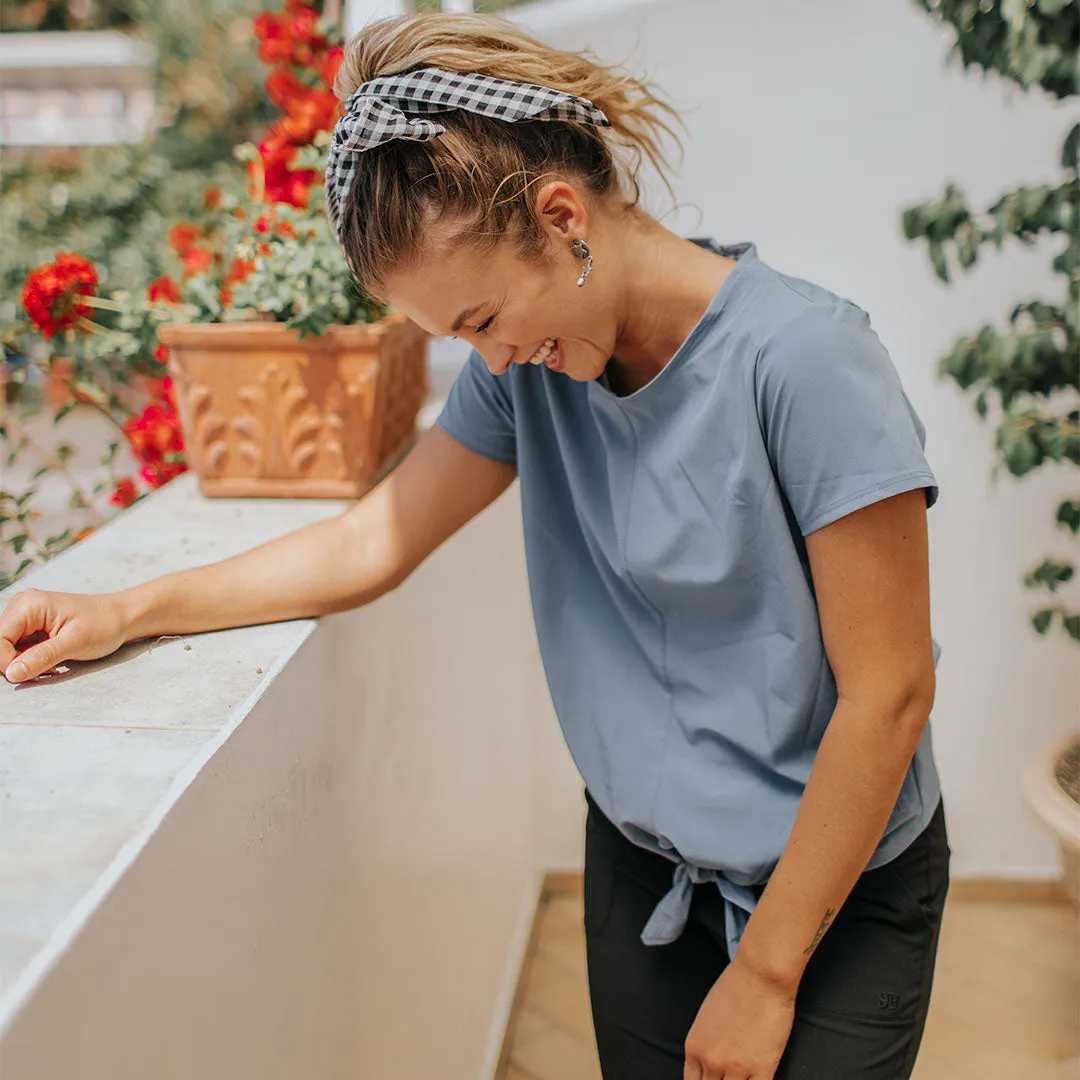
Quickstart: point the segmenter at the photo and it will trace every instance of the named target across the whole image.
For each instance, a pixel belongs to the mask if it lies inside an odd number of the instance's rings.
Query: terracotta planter
[[[366,492],[399,460],[414,440],[417,411],[427,394],[426,333],[400,315],[374,325],[331,327],[325,335],[305,338],[277,323],[171,324],[160,327],[159,338],[167,347],[189,464],[206,496],[354,498]]]
[[[1065,885],[1071,902],[1080,911],[1080,805],[1064,791],[1057,777],[1058,764],[1070,749],[1080,744],[1080,732],[1073,732],[1027,768],[1024,779],[1024,788],[1030,804],[1043,823],[1056,835],[1062,847]]]

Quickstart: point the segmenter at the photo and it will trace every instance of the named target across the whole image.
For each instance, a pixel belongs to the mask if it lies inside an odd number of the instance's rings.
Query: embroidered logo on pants
[[[884,992],[879,995],[879,1008],[885,1010],[894,1010],[898,1008],[900,999],[898,993],[894,992]]]

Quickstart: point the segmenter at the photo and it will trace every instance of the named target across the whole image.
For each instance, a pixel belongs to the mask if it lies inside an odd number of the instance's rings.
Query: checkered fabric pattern
[[[457,108],[507,121],[536,120],[574,121],[601,127],[612,126],[602,112],[588,100],[541,86],[503,80],[488,76],[456,73],[429,67],[411,73],[375,79],[360,86],[349,99],[333,133],[325,174],[327,215],[335,235],[340,241],[340,220],[356,170],[356,155],[393,139],[430,140],[445,132],[445,127],[424,116]]]

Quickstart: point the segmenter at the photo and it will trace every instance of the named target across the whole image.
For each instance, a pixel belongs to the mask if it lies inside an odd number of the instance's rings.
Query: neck
[[[632,219],[633,227],[611,231],[615,239],[614,264],[624,269],[625,275],[619,283],[618,328],[616,347],[605,373],[615,393],[629,393],[651,380],[667,364],[701,318],[719,288],[736,263],[679,237],[643,214]]]

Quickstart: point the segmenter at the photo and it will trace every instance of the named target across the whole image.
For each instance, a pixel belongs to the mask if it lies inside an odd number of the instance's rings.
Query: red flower
[[[205,209],[217,209],[221,204],[221,189],[215,186],[210,186],[205,189],[203,197],[204,205]]]
[[[314,169],[290,169],[289,164],[295,156],[295,147],[268,138],[258,145],[263,162],[265,199],[269,202],[283,202],[300,209],[307,209],[311,187],[320,180],[320,173]]]
[[[75,327],[78,318],[90,316],[92,308],[78,300],[79,296],[95,296],[98,283],[96,271],[92,263],[77,254],[58,251],[55,262],[38,267],[28,275],[22,295],[22,302],[32,322],[46,338],[51,338],[58,332]]]
[[[256,221],[253,226],[255,231],[260,234],[265,234],[270,232],[271,228],[271,215],[263,213]]]
[[[308,6],[295,5],[289,12],[294,16],[289,30],[294,42],[293,53],[294,61],[302,65],[310,63],[315,57],[316,52],[321,53],[325,51],[329,42],[318,30],[319,13]]]
[[[169,352],[168,348],[163,344],[158,344],[153,353],[155,360],[163,364],[167,363]]]
[[[235,257],[226,277],[226,283],[242,283],[255,269],[255,265],[254,261]]]
[[[253,23],[254,34],[259,42],[259,55],[263,62],[270,65],[290,61],[292,57],[292,40],[288,34],[286,21],[280,15],[264,12],[255,16]]]
[[[181,299],[181,294],[179,286],[170,275],[165,274],[153,279],[147,290],[148,300],[152,303],[160,301],[171,303],[179,303]]]
[[[175,403],[172,378],[167,375],[163,378],[147,380],[153,398],[139,415],[130,417],[123,427],[133,454],[141,463],[140,476],[149,487],[157,488],[188,468],[184,460],[184,445],[182,431]]]
[[[116,485],[109,497],[109,502],[126,509],[134,502],[137,495],[137,489],[134,480],[130,477],[123,477]]]
[[[297,232],[292,222],[286,220],[278,223],[275,227],[274,231],[280,236],[284,238],[294,239],[297,238]]]
[[[184,274],[185,279],[193,276],[208,269],[212,264],[214,260],[213,252],[208,249],[200,247],[193,247],[183,256]]]
[[[279,14],[264,12],[256,15],[253,21],[253,29],[259,43],[259,57],[267,64],[289,63],[300,66],[307,66],[328,47],[328,41],[317,29],[319,14],[308,5],[298,2],[287,3],[285,12]]]
[[[168,241],[176,253],[182,257],[187,254],[202,236],[201,230],[196,226],[187,222],[179,222],[171,228]]]
[[[318,61],[318,73],[321,80],[329,89],[333,89],[337,74],[343,59],[343,47],[335,46],[325,53]]]
[[[272,71],[265,80],[265,88],[272,103],[282,110],[288,110],[295,98],[308,94],[310,90],[291,69],[280,67]]]
[[[161,487],[169,481],[187,470],[187,464],[181,461],[162,462],[158,461],[147,461],[140,470],[140,476],[148,486],[155,489]]]
[[[293,144],[298,146],[311,144],[318,132],[331,130],[336,122],[339,111],[339,101],[333,93],[325,90],[315,90],[294,98],[285,116],[278,121],[277,127],[281,134]]]

